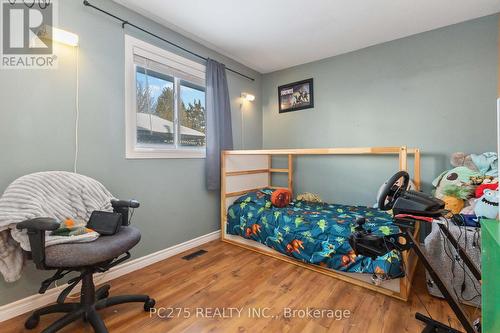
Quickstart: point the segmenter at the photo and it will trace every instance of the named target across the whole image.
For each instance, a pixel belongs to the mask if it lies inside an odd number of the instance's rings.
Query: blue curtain
[[[220,189],[220,173],[221,151],[233,149],[231,118],[230,101],[226,76],[225,65],[211,59],[208,59],[206,67],[206,185],[208,190],[216,190]]]

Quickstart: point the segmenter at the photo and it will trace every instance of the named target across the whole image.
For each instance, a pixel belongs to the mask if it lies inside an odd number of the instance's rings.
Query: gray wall
[[[475,152],[496,151],[496,109],[498,16],[494,15],[374,46],[346,54],[263,75],[263,110],[264,148],[308,147],[394,146],[406,145],[421,148],[423,153],[422,172],[425,190],[429,190],[432,179],[449,166],[449,155],[456,151]],[[373,204],[379,187],[397,168],[397,160],[384,157],[310,157],[297,159],[296,190],[317,192],[330,201],[346,203]],[[314,78],[315,108],[283,114],[278,113],[277,86],[311,77]]]
[[[124,160],[124,53],[123,32],[118,22],[82,5],[80,0],[59,1],[59,24],[61,28],[78,34],[80,38],[80,151],[79,172],[98,179],[108,187],[116,197],[140,199],[142,206],[136,212],[133,223],[141,229],[143,240],[133,251],[133,257],[142,256],[219,229],[218,193],[207,192],[204,187],[204,159]],[[75,95],[75,51],[70,46],[56,45],[56,52],[59,58],[59,68],[55,70],[0,70],[0,193],[16,178],[28,173],[46,170],[72,170],[74,137]],[[253,93],[257,98],[253,103],[245,105],[245,148],[262,148],[261,87],[260,74],[241,65],[110,1],[93,0],[93,3],[149,29],[189,49],[223,62],[230,67],[256,78],[255,83],[228,72],[233,115],[234,140],[237,148],[241,146],[240,92]],[[48,274],[34,270],[30,262],[20,282],[7,284],[0,277],[0,305],[37,293],[40,281]],[[131,29],[126,29],[128,33],[173,51],[178,51]]]

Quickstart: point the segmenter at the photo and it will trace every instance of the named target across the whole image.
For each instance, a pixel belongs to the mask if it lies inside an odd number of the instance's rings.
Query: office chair
[[[67,243],[49,246],[45,249],[45,232],[58,229],[59,223],[53,218],[34,218],[17,224],[18,229],[27,229],[31,250],[31,257],[38,269],[45,270],[58,270],[52,277],[42,282],[39,293],[44,293],[53,282],[60,279],[70,272],[78,271],[80,275],[68,281],[68,286],[60,294],[56,303],[34,311],[24,324],[27,329],[33,329],[39,324],[40,316],[52,313],[67,313],[42,331],[45,333],[56,332],[71,323],[79,319],[89,322],[96,333],[104,333],[108,332],[104,323],[96,311],[100,309],[123,303],[136,302],[144,303],[143,310],[148,311],[155,306],[155,300],[146,295],[125,295],[109,297],[110,284],[103,285],[96,291],[93,280],[93,274],[97,272],[104,272],[131,257],[129,250],[139,242],[141,237],[139,230],[129,225],[129,208],[136,208],[140,206],[137,201],[111,200],[114,212],[122,213],[122,224],[118,232],[110,236],[101,236],[95,241],[83,243]],[[68,303],[64,301],[71,291],[81,280],[81,294],[79,302]]]

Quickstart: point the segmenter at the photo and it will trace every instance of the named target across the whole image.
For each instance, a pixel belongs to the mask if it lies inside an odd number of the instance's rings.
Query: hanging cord
[[[76,56],[75,54],[76,62],[76,84],[75,107],[76,111],[75,118],[75,147],[74,158],[73,173],[77,173],[78,152],[79,148],[78,139],[79,117],[79,48],[80,47],[76,46]]]
[[[456,278],[454,272],[454,264],[458,262],[459,268],[462,268],[471,281],[475,281],[469,272],[468,267],[466,270],[464,261],[453,257],[453,250],[457,251],[452,245],[448,239],[440,228],[440,233],[443,240],[443,249],[448,258],[452,261],[452,270],[453,280]],[[476,287],[475,283],[472,283],[477,295],[468,300],[462,297],[462,299],[466,301],[470,301],[476,298],[481,296],[481,292]],[[458,242],[462,236],[463,232],[461,228],[459,227],[460,232],[459,237],[457,241]],[[452,285],[458,300],[460,299],[453,283]],[[450,220],[446,219],[447,227],[449,226],[449,221]],[[466,249],[465,247],[464,252],[467,253]],[[467,233],[467,229],[466,230]]]
[[[473,279],[469,273],[468,267],[466,271],[466,264],[462,261],[459,256],[455,258],[463,270],[463,280],[460,295],[460,299],[469,302],[476,298],[481,296],[481,294],[476,287]],[[466,226],[464,218],[459,214],[461,221],[461,225],[457,225],[460,232],[457,241],[460,246],[460,241],[463,235],[464,237],[465,246],[462,250],[467,254],[468,241],[467,240],[467,234],[469,231]],[[465,289],[466,277],[469,277],[477,294],[470,299],[466,299],[463,295]],[[455,251],[459,251],[456,248]],[[444,236],[444,233],[441,234]]]
[[[245,101],[241,101],[240,106],[241,125],[241,149],[245,149],[244,146],[244,117],[243,102]]]
[[[473,279],[469,273],[465,268],[465,263],[453,256],[452,249],[450,248],[451,242],[445,235],[443,231],[439,229],[441,236],[443,240],[443,250],[447,257],[451,260],[452,264],[452,276],[451,285],[455,294],[457,300],[459,303],[461,299],[465,301],[471,301],[478,297],[481,297],[481,292],[477,289]],[[458,293],[455,287],[454,282],[456,278],[454,268],[456,263],[458,263],[459,268],[462,267],[464,272],[469,278],[472,282],[472,284],[477,294],[468,300],[458,296]],[[472,317],[474,317],[479,307],[479,302],[475,308]],[[446,218],[444,218],[448,228],[449,226],[449,220]],[[459,226],[460,234],[459,238],[457,243],[462,235],[462,230]],[[450,323],[451,318],[448,316],[448,320]]]
[[[459,302],[460,298],[456,289],[454,285],[455,279],[456,279],[455,272],[455,265],[457,264],[457,260],[456,256],[453,256],[453,252],[450,248],[451,244],[448,244],[448,239],[441,229],[439,229],[440,234],[442,238],[443,250],[447,257],[450,259],[451,263],[451,271],[452,275],[451,284],[452,287],[457,300]],[[445,217],[447,228],[449,227],[449,220]]]
[[[456,289],[454,285],[454,282],[456,278],[455,273],[455,265],[457,262],[457,258],[452,256],[453,255],[450,248],[449,247],[448,240],[441,229],[439,229],[440,234],[443,240],[443,250],[447,257],[450,259],[451,263],[451,271],[452,275],[451,282],[451,286],[455,295],[457,302],[460,302],[460,298]],[[448,315],[448,322],[450,327],[452,326],[451,323],[452,318]],[[443,218],[446,220],[447,227],[449,227],[449,222],[447,218]],[[450,251],[449,253],[447,252]]]

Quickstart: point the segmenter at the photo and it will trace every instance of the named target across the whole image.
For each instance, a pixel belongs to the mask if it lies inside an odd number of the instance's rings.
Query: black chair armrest
[[[136,208],[140,207],[140,203],[138,201],[134,200],[124,200],[112,199],[111,202],[112,207],[114,212],[123,214],[122,215],[122,225],[125,226],[129,225],[129,208],[135,209]]]
[[[17,224],[16,227],[18,230],[27,229],[27,232],[31,249],[31,253],[33,261],[38,269],[45,269],[45,231],[52,231],[58,229],[60,225],[55,219],[46,217],[37,218],[26,220]]]
[[[52,231],[58,229],[60,225],[60,223],[56,220],[52,218],[44,217],[39,217],[41,218],[37,218],[26,220],[17,224],[16,228],[20,230],[25,229],[39,231]]]
[[[111,202],[112,207],[115,208],[120,208],[124,207],[131,208],[136,208],[140,207],[140,203],[136,200],[124,200],[112,199]]]

